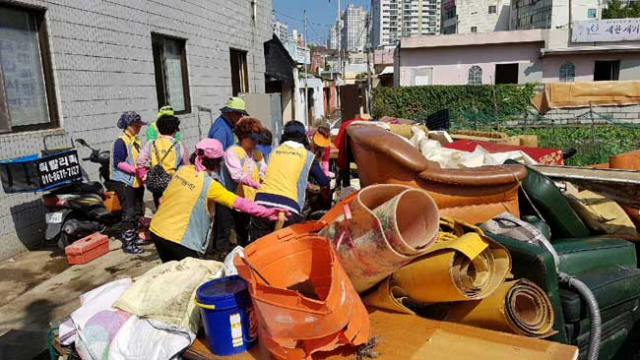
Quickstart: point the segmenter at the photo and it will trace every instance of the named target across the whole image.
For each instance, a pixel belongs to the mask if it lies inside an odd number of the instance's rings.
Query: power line
[[[293,16],[286,14],[274,9],[273,12],[284,17],[297,22],[304,23],[304,20],[302,20]],[[309,21],[307,19],[307,24],[317,26],[330,27],[334,25],[332,24],[328,24],[315,22]]]

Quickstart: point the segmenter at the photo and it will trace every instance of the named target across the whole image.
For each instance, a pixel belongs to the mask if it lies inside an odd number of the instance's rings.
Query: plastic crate
[[[95,233],[77,241],[65,248],[65,252],[67,256],[68,263],[72,265],[89,263],[95,259],[101,257],[109,252],[109,241],[106,235],[99,233]]]
[[[5,193],[11,193],[45,191],[69,183],[82,180],[82,172],[76,150],[66,150],[40,157],[36,154],[10,159],[0,161],[0,178]]]

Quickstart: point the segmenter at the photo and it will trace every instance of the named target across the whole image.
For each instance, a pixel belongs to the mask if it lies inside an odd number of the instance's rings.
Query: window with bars
[[[29,10],[18,7],[0,5],[0,133],[46,129],[58,126],[58,119],[53,81],[53,74],[49,56],[47,32],[43,11]]]
[[[476,65],[474,65],[469,69],[468,76],[468,84],[471,85],[481,85],[482,83],[482,77],[483,73],[482,68]]]
[[[574,82],[575,74],[575,66],[573,63],[569,62],[565,62],[560,66],[559,73],[559,81],[562,82]]]
[[[186,40],[166,36],[157,34],[152,34],[152,43],[158,102],[158,107],[169,105],[173,108],[176,114],[181,114],[190,113],[190,98],[187,63],[186,52]]]
[[[496,14],[497,10],[497,7],[494,5],[492,5],[488,7],[488,13],[491,14]]]

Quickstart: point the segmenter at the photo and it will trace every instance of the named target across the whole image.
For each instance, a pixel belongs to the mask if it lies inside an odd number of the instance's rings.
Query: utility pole
[[[365,47],[366,45],[367,61],[367,108],[368,114],[372,114],[372,82],[371,59],[371,26],[370,28],[371,20],[371,10],[366,19],[366,42]]]
[[[339,62],[339,66],[338,70],[340,74],[341,78],[344,78],[343,70],[342,55],[342,39],[341,16],[341,0],[338,0],[337,21],[336,28],[337,26],[336,35],[336,41],[338,46]],[[336,86],[337,98],[337,106],[341,109],[340,92],[340,87]]]
[[[568,19],[569,25],[568,23],[568,28],[571,32],[572,26],[572,0],[568,0]],[[572,36],[570,32],[569,35],[570,38]]]
[[[338,33],[337,33],[339,57],[340,71],[341,76],[344,76],[343,54],[342,51],[343,47],[342,38],[342,19],[341,2],[342,1],[338,0],[338,4],[337,23]]]
[[[309,56],[309,60],[308,62],[305,54],[305,71],[304,75],[305,87],[305,97],[304,101],[305,105],[305,117],[307,126],[310,126],[309,112],[308,83],[309,64],[311,56]],[[304,36],[303,43],[305,48],[309,51],[309,55],[311,55],[309,49],[307,45],[308,38],[307,37],[307,21],[306,8],[303,12],[304,30]]]

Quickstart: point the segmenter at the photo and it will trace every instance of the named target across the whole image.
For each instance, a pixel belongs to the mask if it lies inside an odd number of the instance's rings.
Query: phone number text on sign
[[[60,182],[74,181],[81,178],[81,170],[76,151],[56,155],[41,159],[37,163],[37,171],[41,186],[45,187]]]
[[[80,175],[80,168],[79,164],[74,166],[69,168],[60,169],[50,173],[43,174],[42,173],[40,177],[42,185],[48,185],[56,182],[73,179]]]

